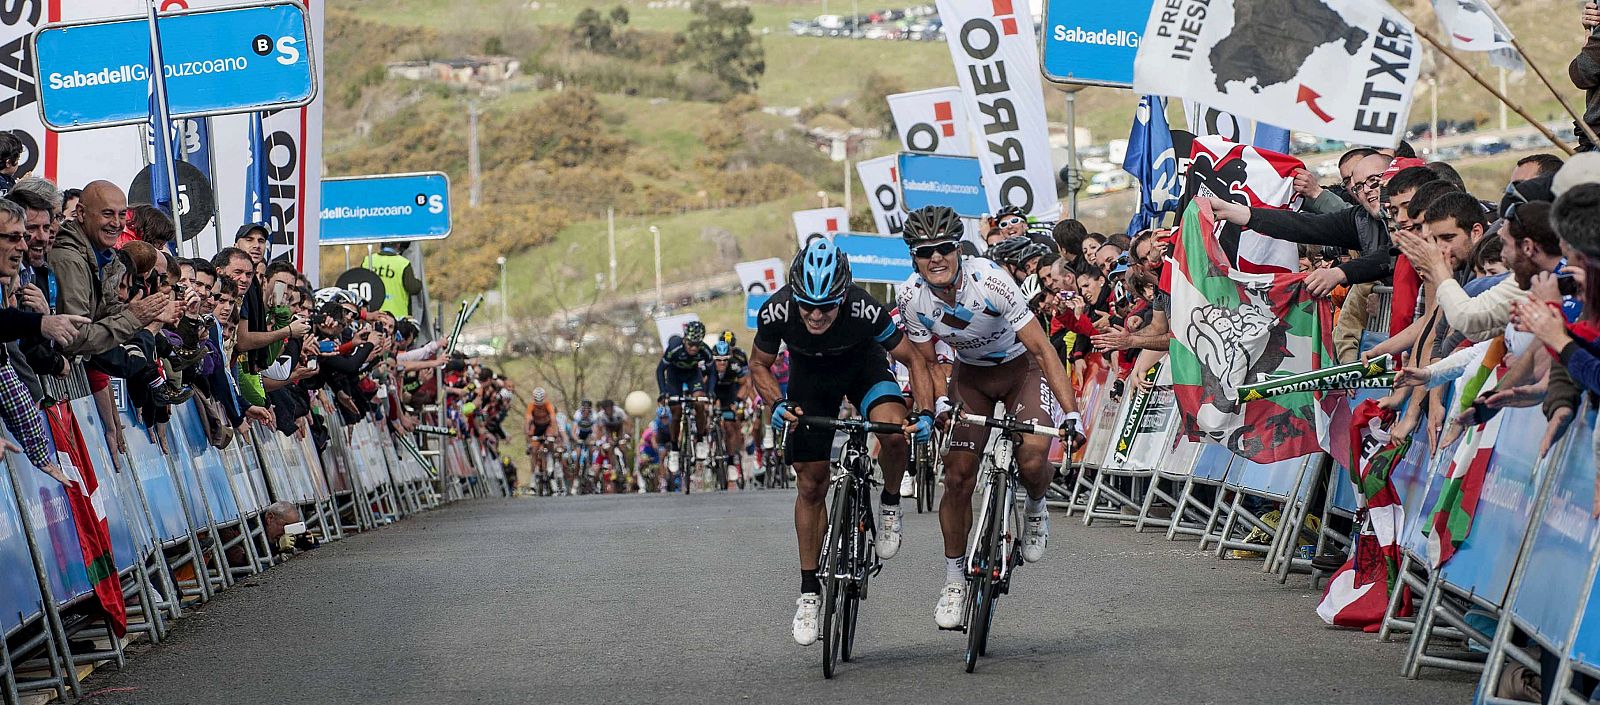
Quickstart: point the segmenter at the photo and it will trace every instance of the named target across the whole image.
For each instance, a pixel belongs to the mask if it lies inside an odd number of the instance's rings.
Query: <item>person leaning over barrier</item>
[[[25,296],[19,293],[16,286],[26,246],[24,209],[13,201],[0,199],[0,280],[4,285],[4,301],[0,311],[0,342],[42,336],[58,342],[71,341],[90,320],[82,316],[51,314],[36,289]],[[14,369],[7,347],[0,347],[0,418],[19,441],[29,460],[39,469],[62,483],[70,480],[51,457],[37,401],[29,392]]]

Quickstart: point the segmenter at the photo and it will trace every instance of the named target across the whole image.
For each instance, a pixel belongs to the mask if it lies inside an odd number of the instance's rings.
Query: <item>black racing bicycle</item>
[[[689,394],[686,386],[684,395],[667,397],[668,404],[678,406],[678,417],[674,425],[676,436],[674,440],[677,450],[669,454],[670,470],[676,477],[682,492],[686,495],[691,493],[692,479],[697,463],[697,444],[695,440],[698,433],[697,418],[697,404],[710,401],[707,397]]]
[[[876,523],[872,511],[873,487],[879,484],[874,478],[874,463],[868,455],[868,434],[903,434],[903,428],[898,424],[815,416],[801,416],[797,425],[818,429],[844,432],[847,440],[838,460],[833,462],[830,483],[829,521],[819,560],[823,588],[820,626],[823,645],[823,670],[826,678],[832,678],[838,661],[850,662],[861,601],[867,598],[869,579],[881,571],[882,564],[875,550]]]
[[[1008,594],[1013,570],[1022,562],[1021,543],[1018,539],[1023,519],[1022,502],[1026,495],[1020,491],[1020,476],[1014,450],[1022,435],[1028,433],[1054,437],[1061,437],[1060,429],[1015,420],[1013,416],[998,418],[957,412],[961,421],[1001,430],[982,469],[982,508],[969,539],[966,562],[968,587],[961,628],[968,636],[964,669],[971,674],[979,657],[985,655],[996,602],[1000,595]]]

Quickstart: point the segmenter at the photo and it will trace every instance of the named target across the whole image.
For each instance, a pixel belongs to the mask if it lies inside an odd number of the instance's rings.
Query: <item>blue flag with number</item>
[[[1127,232],[1131,235],[1159,223],[1161,214],[1176,211],[1181,193],[1178,176],[1177,158],[1165,114],[1166,103],[1164,98],[1147,95],[1142,98],[1136,111],[1123,166],[1141,184],[1141,196],[1138,210],[1130,222]]]
[[[169,215],[174,214],[169,171],[171,143],[170,120],[165,120],[158,101],[158,81],[164,82],[163,62],[160,44],[158,40],[151,43],[149,92],[149,114],[148,126],[150,131],[152,148],[151,197],[154,205]]]

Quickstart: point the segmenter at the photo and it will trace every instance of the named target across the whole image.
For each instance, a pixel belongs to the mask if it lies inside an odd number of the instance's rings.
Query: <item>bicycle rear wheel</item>
[[[848,659],[845,649],[848,598],[846,594],[848,583],[837,576],[848,573],[852,560],[848,553],[849,520],[852,515],[850,487],[851,478],[847,477],[835,486],[828,531],[825,539],[824,560],[819,564],[823,572],[824,601],[821,629],[823,642],[825,678],[832,678],[838,661]]]

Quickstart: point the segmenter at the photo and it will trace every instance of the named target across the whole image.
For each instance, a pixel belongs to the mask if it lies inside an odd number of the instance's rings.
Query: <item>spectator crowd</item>
[[[258,422],[257,431],[312,438],[319,451],[328,445],[332,413],[346,426],[366,417],[383,422],[396,434],[409,434],[442,403],[447,426],[432,425],[435,433],[471,434],[493,444],[512,394],[507,381],[436,341],[424,342],[424,332],[417,320],[397,317],[337,287],[315,290],[287,256],[274,257],[267,224],[241,226],[231,244],[209,259],[180,257],[171,216],[151,204],[131,204],[121,187],[102,180],[63,190],[44,178],[0,175],[0,332],[0,417],[33,466],[64,483],[71,481],[52,454],[41,409],[92,393],[111,447],[126,451],[125,434],[168,422],[174,405],[196,402],[210,444],[224,449],[249,421]],[[0,161],[14,171],[21,145],[8,133],[0,133]]]

